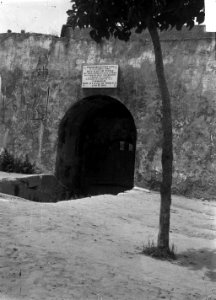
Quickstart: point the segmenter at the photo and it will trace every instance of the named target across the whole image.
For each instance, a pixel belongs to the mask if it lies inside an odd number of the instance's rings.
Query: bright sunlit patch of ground
[[[124,300],[131,299],[141,300],[146,299],[173,299],[177,300],[188,299],[215,299],[206,297],[216,294],[215,284],[216,280],[216,251],[215,247],[216,231],[215,217],[216,213],[216,202],[187,199],[182,197],[173,197],[173,203],[171,213],[171,243],[174,243],[179,260],[172,262],[156,260],[152,258],[141,254],[144,244],[157,238],[158,228],[159,194],[135,189],[115,196],[105,195],[77,200],[54,203],[36,203],[6,195],[0,203],[0,224],[1,242],[0,265],[0,299],[12,300],[17,299],[49,299],[67,300],[76,299],[120,299]]]

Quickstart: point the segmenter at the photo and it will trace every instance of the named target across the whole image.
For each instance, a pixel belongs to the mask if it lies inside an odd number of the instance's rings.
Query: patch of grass
[[[176,260],[177,258],[176,254],[175,253],[175,248],[174,244],[172,244],[171,249],[166,249],[160,248],[155,245],[154,241],[148,241],[148,244],[143,246],[142,254],[150,256],[157,259],[166,260]]]

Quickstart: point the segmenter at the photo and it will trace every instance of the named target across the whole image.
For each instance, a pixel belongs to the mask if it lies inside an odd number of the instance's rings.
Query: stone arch
[[[133,117],[129,111],[120,101],[108,96],[91,96],[81,100],[73,105],[66,113],[61,122],[59,128],[56,165],[56,178],[70,191],[71,195],[91,195],[103,193],[117,193],[132,188],[134,184],[135,150],[136,150],[136,129]]]

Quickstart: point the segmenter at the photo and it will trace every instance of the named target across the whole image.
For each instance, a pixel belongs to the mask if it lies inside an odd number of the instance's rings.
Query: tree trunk
[[[170,97],[165,76],[164,71],[163,59],[162,54],[160,41],[157,29],[152,19],[148,24],[148,28],[153,44],[155,56],[155,60],[156,70],[162,101],[162,128],[163,132],[162,153],[162,179],[160,191],[161,196],[160,215],[159,225],[158,244],[157,246],[168,251],[169,249],[169,241],[170,219],[171,194],[172,178],[173,149],[172,144],[172,127],[171,104]]]

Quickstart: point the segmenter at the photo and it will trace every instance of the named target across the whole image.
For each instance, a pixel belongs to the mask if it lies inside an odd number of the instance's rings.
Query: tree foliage
[[[68,15],[69,15],[67,24],[70,25],[74,28],[77,27],[82,28],[91,27],[90,35],[94,40],[98,42],[103,38],[109,39],[112,36],[125,41],[129,40],[131,34],[131,30],[134,29],[136,33],[140,33],[148,27],[149,19],[153,19],[156,26],[159,30],[166,30],[169,28],[175,28],[180,31],[185,24],[190,29],[194,26],[195,22],[202,23],[204,20],[204,0],[75,0],[72,5],[72,9],[67,11]]]

